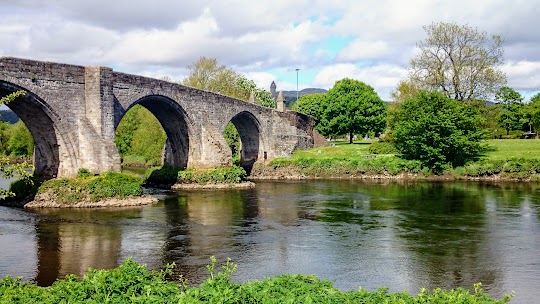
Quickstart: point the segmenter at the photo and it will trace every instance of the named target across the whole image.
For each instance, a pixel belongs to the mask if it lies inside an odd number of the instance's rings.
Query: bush
[[[369,153],[376,154],[395,154],[399,153],[395,146],[391,143],[386,141],[379,140],[374,142],[369,145],[369,150],[368,148]]]
[[[419,161],[435,173],[441,173],[446,165],[449,164],[454,167],[463,165],[469,160],[475,157],[487,148],[481,141],[487,136],[487,132],[481,128],[484,119],[480,114],[477,109],[465,103],[446,97],[439,92],[420,92],[416,98],[410,99],[400,104],[395,110],[389,123],[391,131],[389,135],[392,139],[398,151],[402,153],[405,158]]]
[[[189,169],[178,172],[178,182],[183,183],[198,183],[202,184],[213,183],[238,183],[246,179],[247,173],[242,167],[236,166],[231,167],[223,167],[209,170],[205,170]]]
[[[167,166],[160,167],[155,167],[148,169],[145,173],[145,183],[152,186],[159,187],[163,187],[168,188],[177,182],[180,169]]]
[[[138,196],[142,194],[142,182],[140,178],[131,175],[119,173],[108,172],[102,175],[97,176],[55,179],[49,180],[43,183],[38,189],[38,193],[50,192],[58,203],[72,204],[82,201],[98,201],[103,199],[116,197],[120,198],[124,198],[128,196]]]

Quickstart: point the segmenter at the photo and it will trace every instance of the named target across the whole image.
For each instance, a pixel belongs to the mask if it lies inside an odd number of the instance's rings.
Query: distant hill
[[[283,91],[283,94],[287,108],[291,108],[294,103],[296,102],[297,93],[294,89],[294,91]],[[324,89],[318,88],[307,88],[300,90],[298,93],[298,97],[309,94],[322,93],[327,93],[328,91]]]
[[[299,97],[304,95],[318,93],[326,93],[327,91],[327,90],[319,88],[306,88],[299,91],[298,94]],[[296,99],[296,92],[295,90],[293,91],[283,91],[284,98],[285,97],[295,97]]]
[[[0,110],[0,120],[4,122],[8,122],[12,124],[16,123],[19,119],[19,117],[12,111],[8,109],[4,110]]]

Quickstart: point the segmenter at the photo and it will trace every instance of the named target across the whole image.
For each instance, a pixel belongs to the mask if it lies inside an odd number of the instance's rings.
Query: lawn
[[[530,159],[540,159],[540,140],[532,139],[494,139],[486,141],[491,148],[479,159],[496,160],[509,159],[513,158]],[[316,148],[308,150],[299,150],[294,153],[292,158],[316,157],[321,159],[328,158],[339,158],[358,159],[366,158],[366,155],[370,155],[368,149],[373,140],[361,140],[350,144],[346,141],[332,141],[330,146]]]
[[[514,158],[529,159],[540,159],[540,140],[532,139],[494,139],[488,141],[489,145],[494,148],[492,151],[489,151],[480,159],[497,160]]]

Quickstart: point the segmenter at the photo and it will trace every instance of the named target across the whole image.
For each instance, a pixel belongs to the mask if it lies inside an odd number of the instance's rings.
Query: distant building
[[[277,91],[277,87],[274,81],[273,80],[270,86],[270,92],[274,100],[276,100],[278,95]]]

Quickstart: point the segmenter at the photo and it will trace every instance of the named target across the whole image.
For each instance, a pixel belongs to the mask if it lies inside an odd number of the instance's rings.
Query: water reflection
[[[162,268],[166,263],[177,263],[176,273],[184,275],[195,285],[207,277],[206,266],[209,256],[214,255],[222,261],[229,257],[240,265],[234,279],[240,281],[251,280],[284,273],[311,273],[333,280],[339,289],[356,289],[359,285],[373,290],[380,286],[388,286],[393,291],[407,290],[415,294],[421,287],[436,288],[472,287],[473,283],[481,281],[490,294],[499,297],[513,290],[517,292],[516,302],[526,302],[540,296],[536,288],[540,283],[540,207],[539,186],[532,184],[449,183],[332,181],[302,181],[298,182],[259,182],[254,190],[188,191],[161,196],[162,202],[152,206],[127,209],[87,210],[39,210],[34,212],[5,208],[0,216],[0,245],[16,250],[3,250],[0,262],[0,275],[22,275],[44,285],[69,273],[84,274],[87,268],[113,268],[130,256],[152,268]],[[12,253],[18,250],[29,252],[23,260]]]

